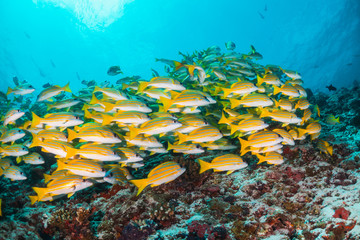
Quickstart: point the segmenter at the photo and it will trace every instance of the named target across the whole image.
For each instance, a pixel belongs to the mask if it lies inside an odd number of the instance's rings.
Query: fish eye
[[[135,154],[136,157],[140,157],[140,154],[136,153],[138,154]]]
[[[39,155],[38,159],[41,160],[41,157]]]
[[[23,172],[20,172],[20,175],[23,175]]]
[[[30,88],[34,88],[31,84],[29,87]]]
[[[108,175],[109,177],[113,177],[113,173],[111,171]]]
[[[206,125],[210,124],[206,121],[204,121],[204,124]]]
[[[82,179],[82,182],[86,182],[86,179]]]
[[[117,134],[115,133],[112,134],[114,135],[112,136],[117,137]]]

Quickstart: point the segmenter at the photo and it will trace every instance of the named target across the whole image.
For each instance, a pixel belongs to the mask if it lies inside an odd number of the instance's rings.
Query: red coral
[[[340,208],[339,208],[335,210],[335,214],[332,216],[336,218],[340,218],[346,220],[347,220],[350,214],[350,211],[346,210],[346,209],[342,207]]]
[[[304,172],[303,172],[299,170],[293,170],[289,167],[288,166],[285,170],[285,173],[288,177],[289,178],[295,181],[296,183],[302,180],[305,176]]]
[[[208,234],[210,233],[212,229],[211,226],[205,223],[201,224],[200,221],[192,221],[190,225],[188,225],[188,229],[189,235],[200,238],[204,238],[206,234]]]

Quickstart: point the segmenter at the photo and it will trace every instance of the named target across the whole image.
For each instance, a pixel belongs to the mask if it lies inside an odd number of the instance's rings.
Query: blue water
[[[30,82],[40,91],[44,83],[60,84],[70,81],[73,89],[80,88],[80,79],[101,81],[108,80],[114,82],[119,78],[106,75],[107,68],[112,65],[119,65],[126,76],[139,75],[146,79],[151,77],[151,67],[162,73],[164,64],[154,62],[155,58],[181,59],[177,51],[190,52],[217,45],[224,49],[224,43],[230,40],[235,42],[237,46],[236,50],[242,53],[247,53],[251,44],[265,57],[261,63],[270,63],[298,71],[303,75],[305,86],[323,90],[323,85],[331,83],[336,86],[349,86],[360,74],[360,16],[360,2],[356,0],[320,0],[316,1],[304,0],[289,1],[285,0],[269,1],[230,1],[188,0],[177,1],[159,0],[102,0],[62,1],[48,0],[20,0],[0,1],[0,82],[5,90],[7,86],[13,86],[12,77],[17,76]]]

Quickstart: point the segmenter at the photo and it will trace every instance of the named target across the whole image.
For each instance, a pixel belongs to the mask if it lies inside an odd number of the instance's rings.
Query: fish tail
[[[200,170],[199,174],[200,174],[210,169],[211,169],[211,163],[209,163],[200,159],[198,159],[198,163],[200,164]]]
[[[10,87],[9,86],[6,94],[7,95],[8,95],[12,93],[13,91],[14,90]]]
[[[88,104],[86,108],[87,109],[84,109],[84,117],[90,119],[92,118],[92,114],[89,112],[87,108],[88,108]],[[85,108],[85,104],[84,107],[83,108]]]
[[[69,147],[66,147],[67,153],[66,157],[64,158],[68,159],[76,155],[77,153],[77,149]]]
[[[261,154],[256,154],[256,156],[257,156],[259,160],[258,164],[263,163],[261,162],[266,162],[266,160],[265,156],[259,155]]]
[[[104,114],[103,117],[102,126],[108,125],[113,121],[114,117],[110,115]]]
[[[43,188],[33,187],[33,190],[37,193],[38,197],[38,200],[40,200],[45,196],[47,192],[47,188]]]
[[[62,89],[67,92],[71,93],[72,92],[69,86],[69,83],[67,83]]]
[[[31,202],[31,205],[34,205],[38,200],[39,199],[38,196],[28,196]]]
[[[68,134],[68,142],[70,142],[74,139],[78,137],[76,136],[77,134],[73,129],[72,131],[69,127],[67,130]]]
[[[36,128],[36,126],[40,124],[42,119],[33,112],[32,113],[32,119],[31,128]]]
[[[167,150],[170,151],[168,150],[172,150],[174,145],[173,145],[169,142],[168,141],[168,146]]]
[[[264,108],[261,112],[259,118],[264,118],[269,116],[269,111],[268,110]]]
[[[230,125],[232,122],[227,118],[226,117],[224,113],[225,112],[222,112],[222,116],[218,123],[219,124],[225,124]]]
[[[38,138],[36,134],[31,132],[32,136],[33,137],[32,142],[29,147],[30,148],[38,146],[40,146],[41,142],[40,138],[39,137]]]
[[[17,164],[18,164],[22,161],[22,157],[18,156],[16,159]]]
[[[183,134],[179,132],[178,133],[179,140],[178,144],[179,144],[183,143],[187,141],[187,135]]]
[[[257,73],[257,84],[255,85],[259,86],[262,85],[263,81],[264,83],[264,78],[260,77]]]
[[[137,195],[135,196],[137,196],[144,190],[147,185],[148,187],[148,179],[140,179],[136,180],[130,180],[131,183],[135,185],[138,189]]]
[[[45,103],[46,107],[47,107],[47,111],[48,111],[52,108],[52,104],[49,103]]]
[[[3,174],[3,170],[0,166],[0,176],[4,175]]]
[[[329,145],[329,146],[326,147],[326,148],[328,152],[332,157],[333,153],[333,147]],[[1,175],[1,174],[0,173],[0,175]]]
[[[235,108],[241,104],[241,100],[236,99],[232,98],[230,98],[231,109]]]
[[[185,65],[185,66],[187,69],[191,77],[192,76],[194,75],[194,71],[196,66],[194,65]]]
[[[240,156],[242,156],[246,154],[246,153],[250,151],[250,148],[246,148],[244,149],[240,152]]]
[[[297,131],[298,129],[299,136],[298,137],[300,138],[308,132],[304,129],[298,128]]]
[[[122,85],[122,90],[124,90],[128,88],[130,86],[128,84],[124,83]]]
[[[238,131],[240,128],[239,126],[234,124],[230,124],[231,135]]]
[[[222,91],[224,92],[224,96],[226,99],[227,96],[231,94],[232,89],[230,88],[222,88]]]
[[[147,87],[149,83],[148,82],[140,81],[140,82],[137,93],[143,92]]]
[[[281,90],[281,88],[276,86],[277,85],[273,85],[273,90],[274,88],[273,92],[273,96],[274,95],[278,94]]]
[[[57,167],[56,171],[58,171],[66,169],[66,165],[65,162],[61,161],[62,160],[57,160]]]
[[[47,174],[43,174],[44,176],[44,182],[46,183],[50,181],[51,179],[51,175]]]
[[[340,123],[340,117],[338,117],[334,120],[338,123]]]
[[[177,61],[174,61],[175,71],[176,71],[182,67],[183,67],[185,66],[181,63]]]
[[[249,146],[249,142],[239,137],[238,139],[239,139],[241,146],[241,151],[245,150],[247,146],[248,147]]]
[[[108,112],[113,110],[115,105],[115,104],[110,103],[106,102],[103,102],[103,104],[105,107],[105,112]]]
[[[89,104],[93,105],[99,103],[100,102],[98,98],[96,97],[94,93],[93,92],[92,97],[89,103]],[[95,90],[94,91],[95,93]]]
[[[140,129],[136,128],[132,126],[128,126],[129,130],[129,136],[130,140],[134,139],[136,136],[140,134]]]
[[[172,104],[172,100],[167,98],[165,98],[161,96],[160,95],[160,100],[163,105],[164,111],[167,112],[169,108],[170,108]]]

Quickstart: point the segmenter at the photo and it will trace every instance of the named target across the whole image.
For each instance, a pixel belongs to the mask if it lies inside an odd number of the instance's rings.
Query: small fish
[[[223,136],[219,130],[219,129],[213,126],[209,125],[210,126],[206,126],[198,128],[191,132],[187,135],[181,133],[177,133],[179,138],[179,144],[190,141],[194,143],[210,142],[218,140],[223,137]]]
[[[128,178],[127,178],[130,174],[126,168],[123,168],[119,166],[111,168],[109,171],[107,171],[105,175],[104,180],[105,181],[112,184],[116,184],[123,183],[127,182]],[[129,173],[129,175],[126,174]]]
[[[178,163],[169,161],[161,164],[150,171],[147,178],[143,179],[134,180],[130,180],[130,182],[134,184],[138,189],[137,196],[149,185],[152,187],[167,183],[174,180],[184,173],[186,169],[181,167]]]
[[[32,118],[31,127],[34,128],[38,126],[38,125],[42,125],[44,124],[51,127],[67,127],[79,125],[83,123],[83,120],[71,113],[61,112],[55,113],[51,113],[46,115],[42,118],[38,116],[33,112],[32,113]]]
[[[315,134],[319,133],[321,130],[321,125],[319,123],[315,122],[308,124],[306,128],[307,129],[298,128],[297,130],[299,134],[298,138],[299,137],[300,138],[306,134],[312,135]]]
[[[55,157],[62,158],[66,157],[67,153],[67,148],[71,148],[73,146],[69,144],[69,143],[57,140],[42,140],[36,137],[33,137],[33,140],[30,146],[28,147],[30,148],[38,146],[42,147],[42,151],[49,153],[51,153],[55,155]]]
[[[200,159],[198,159],[198,161],[200,165],[200,174],[208,170],[213,169],[215,173],[216,172],[227,171],[227,174],[230,174],[236,170],[238,170],[247,167],[248,165],[245,161],[244,163],[242,159],[240,156],[233,154],[227,154],[215,158],[209,163]]]
[[[51,110],[52,109],[56,109],[71,108],[71,107],[76,105],[82,102],[81,101],[80,99],[73,98],[69,98],[71,99],[66,99],[50,104],[52,103],[45,103],[47,107],[47,111]]]
[[[122,159],[118,161],[121,163],[126,164],[130,163],[139,162],[143,160],[139,153],[138,153],[134,150],[130,148],[121,147],[123,148],[118,148],[117,147],[116,152],[121,158]]]
[[[280,87],[279,87],[275,85],[273,87],[274,89],[273,94],[276,95],[279,93],[283,94],[284,95],[288,96],[292,98],[295,98],[300,96],[300,94],[296,88],[289,84],[285,84]]]
[[[144,103],[140,101],[134,100],[120,100],[115,103],[114,104],[106,102],[102,102],[105,107],[105,112],[114,111],[112,110],[121,111],[136,111],[146,113],[152,112],[152,109],[150,108]]]
[[[107,74],[111,76],[115,76],[119,74],[123,73],[120,68],[119,66],[112,66],[108,69]]]
[[[9,158],[0,158],[0,169],[5,169],[9,167],[15,165],[11,162],[13,161]]]
[[[78,138],[82,139],[79,141],[83,141],[100,143],[107,144],[118,143],[122,142],[118,135],[109,129],[101,127],[97,127],[99,128],[92,128],[83,130],[79,132],[78,133],[73,130],[69,129],[67,129],[68,133],[68,141],[70,142],[77,138]]]
[[[15,95],[21,95],[21,96],[25,95],[30,94],[35,91],[35,89],[32,85],[28,84],[23,84],[25,85],[19,85],[14,88],[12,88],[8,87],[8,89],[6,95],[8,95],[12,93]]]
[[[0,176],[4,175],[4,177],[8,178],[12,181],[19,180],[26,180],[27,178],[24,173],[21,169],[20,167],[16,166],[10,166],[4,170],[0,168]]]
[[[93,93],[100,92],[102,93],[111,99],[116,100],[114,101],[123,100],[128,100],[128,98],[122,93],[118,90],[114,88],[101,88],[97,86],[95,86]],[[92,103],[90,102],[90,104],[94,104]]]
[[[225,46],[227,50],[231,50],[231,51],[235,49],[236,47],[235,43],[231,41],[229,41],[225,43]]]
[[[43,164],[45,163],[44,159],[39,153],[35,152],[31,153],[31,154],[15,158],[18,164],[22,161],[23,161],[28,164],[36,165]]]
[[[5,115],[3,123],[4,126],[8,125],[10,123],[15,123],[16,120],[22,117],[25,113],[26,112],[23,112],[18,109],[10,109]]]
[[[249,94],[258,90],[258,87],[253,84],[252,82],[246,81],[240,81],[231,85],[231,88],[222,88],[222,89],[224,93],[224,97],[227,98],[230,94],[241,95],[245,95]]]
[[[102,121],[102,125],[108,125],[113,122],[115,122],[121,125],[128,124],[138,125],[146,122],[150,120],[150,118],[145,114],[140,112],[132,111],[127,111],[125,112],[119,112],[113,115],[114,116],[108,115],[102,115],[103,120]]]
[[[241,151],[245,150],[248,146],[260,148],[258,147],[266,147],[275,145],[284,141],[282,137],[280,137],[277,133],[270,131],[260,131],[262,132],[255,133],[249,136],[247,141],[241,138],[239,138],[239,139],[241,146]]]
[[[260,118],[270,117],[273,121],[276,121],[284,123],[283,126],[285,126],[288,124],[300,124],[302,121],[302,119],[298,117],[297,116],[295,113],[293,113],[283,110],[276,110],[270,111],[267,109],[263,109],[259,117]]]
[[[319,139],[318,142],[317,146],[320,150],[322,152],[326,154],[332,155],[333,153],[333,147],[326,141]]]
[[[51,181],[51,186],[48,185],[46,188],[43,188],[33,187],[33,190],[37,193],[38,197],[39,200],[43,199],[47,194],[57,195],[64,194],[68,194],[68,197],[72,196],[75,192],[82,190],[93,185],[93,182],[84,178],[84,177],[76,175],[68,175],[56,180]]]
[[[326,116],[326,123],[330,124],[331,125],[339,124],[340,123],[339,118],[341,117],[334,118],[336,117],[332,114],[330,114]]]
[[[53,84],[47,83],[42,86],[44,88],[48,88],[54,85],[51,85]]]
[[[0,138],[0,142],[6,143],[9,142],[15,142],[15,141],[20,139],[24,137],[25,136],[25,132],[22,130],[18,128],[14,128],[10,130],[8,130],[3,134],[2,134]]]
[[[159,74],[156,70],[152,69],[151,70],[152,72],[152,76],[155,77],[159,77]]]
[[[140,91],[140,93],[148,87],[159,88],[164,88],[170,90],[182,91],[186,89],[184,86],[182,86],[180,82],[174,79],[167,77],[155,77],[151,79],[150,82],[146,82],[140,81],[140,84],[138,88],[138,94]]]
[[[182,124],[176,120],[172,118],[156,118],[148,121],[142,124],[141,124],[139,128],[134,128],[136,127],[129,126],[130,134],[130,136],[129,134],[130,139],[134,139],[137,135],[142,134],[146,136],[151,135],[162,134],[167,132],[172,131],[182,126]]]
[[[65,91],[66,92],[70,92],[71,94],[71,90],[69,87],[69,83],[62,87],[61,87],[57,85],[48,87],[45,89],[38,95],[37,102],[39,102],[47,100]]]
[[[259,16],[263,19],[265,19],[264,15],[262,14],[258,11]]]
[[[0,155],[5,156],[12,156],[16,157],[25,155],[29,153],[27,147],[21,144],[13,144],[15,145],[4,146],[0,147]]]
[[[154,136],[150,136],[146,137],[142,134],[141,135],[137,135],[135,138],[131,139],[130,140],[129,136],[124,136],[125,139],[129,147],[130,146],[135,146],[152,147],[154,148],[159,147],[163,147],[163,146]]]
[[[259,154],[255,155],[257,156],[259,160],[258,164],[262,163],[263,162],[267,162],[268,164],[272,164],[277,165],[282,164],[284,162],[283,157],[280,153],[276,152],[269,152],[264,156],[263,156]]]
[[[230,98],[231,108],[232,109],[237,107],[240,105],[244,106],[245,107],[265,107],[273,105],[274,103],[267,95],[263,94],[254,93],[252,94],[247,95],[243,96],[240,100],[234,98]]]
[[[194,144],[171,144],[169,141],[167,150],[173,150],[174,153],[194,154],[199,154],[205,152],[205,151],[201,146]]]
[[[75,159],[77,160],[72,160],[67,162],[60,160],[56,161],[58,166],[56,171],[65,170],[67,170],[76,175],[87,177],[104,177],[106,173],[106,172],[102,165],[98,162],[92,160],[80,159]]]
[[[334,91],[335,91],[338,89],[331,84],[328,86],[325,87],[328,88],[329,92]]]
[[[114,151],[109,147],[105,145],[95,144],[86,144],[82,146],[81,145],[80,149],[76,149],[72,147],[66,147],[66,159],[72,158],[76,155],[78,155],[86,159],[92,159],[100,161],[117,161],[121,160],[121,157]]]

